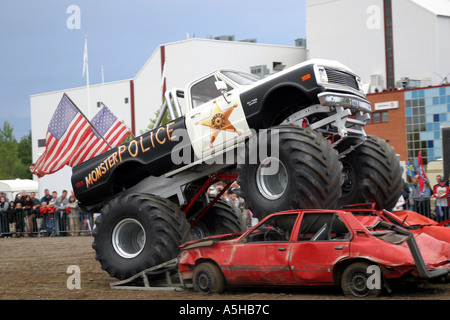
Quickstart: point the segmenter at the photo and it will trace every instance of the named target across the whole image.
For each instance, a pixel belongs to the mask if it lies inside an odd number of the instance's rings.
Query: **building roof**
[[[409,0],[412,2],[424,8],[434,14],[438,16],[445,16],[450,17],[450,0]]]

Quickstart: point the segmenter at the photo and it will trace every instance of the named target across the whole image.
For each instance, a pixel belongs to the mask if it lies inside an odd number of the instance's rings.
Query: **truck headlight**
[[[360,78],[361,77],[356,76],[356,83],[357,81],[359,91],[363,92],[364,91],[363,84]]]
[[[324,67],[318,67],[319,78],[321,83],[324,83],[328,82],[328,77],[326,71]]]

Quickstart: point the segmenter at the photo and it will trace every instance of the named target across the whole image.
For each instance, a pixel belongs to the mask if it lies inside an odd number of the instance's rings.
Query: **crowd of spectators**
[[[28,193],[24,190],[20,193],[16,195],[14,199],[7,199],[4,193],[0,193],[0,237],[23,237],[25,234],[31,237],[36,236],[76,236],[82,234],[91,234],[93,219],[92,214],[82,212],[74,195],[68,196],[67,190],[63,190],[60,196],[54,190],[50,195],[50,191],[46,189],[42,198],[38,199],[35,192]]]

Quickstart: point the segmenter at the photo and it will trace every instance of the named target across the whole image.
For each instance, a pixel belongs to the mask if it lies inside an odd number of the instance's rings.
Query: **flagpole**
[[[105,67],[101,66],[101,70],[102,84],[102,103],[104,104],[105,99],[104,90],[104,68]]]
[[[89,75],[88,57],[87,40],[87,35],[85,35],[85,44],[84,59],[84,63],[83,74],[84,76],[84,71],[86,71],[86,77],[87,97],[87,113],[89,119],[91,117],[90,110],[90,94]]]
[[[103,136],[98,130],[91,122],[83,113],[70,98],[65,92],[64,95],[71,103],[83,117],[88,123],[102,139],[109,147],[111,149],[113,148]]]

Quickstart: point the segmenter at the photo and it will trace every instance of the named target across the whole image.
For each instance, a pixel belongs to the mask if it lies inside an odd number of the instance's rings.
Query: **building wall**
[[[373,135],[388,141],[390,145],[394,147],[395,152],[400,155],[400,161],[407,161],[406,134],[405,114],[404,91],[392,91],[390,92],[383,92],[375,94],[368,94],[367,98],[372,104],[372,123],[366,125],[366,133],[369,135]],[[399,108],[391,109],[375,110],[375,106],[378,105],[384,106],[390,102],[397,102]]]
[[[399,154],[402,161],[409,161],[413,164],[417,165],[418,153],[420,150],[425,164],[443,157],[442,134],[442,127],[450,127],[450,84],[441,86],[384,92],[366,95],[368,99],[372,104],[372,120],[375,113],[381,112],[374,109],[376,104],[385,102],[398,101],[398,108],[381,111],[387,113],[387,121],[382,121],[379,123],[373,123],[366,125],[366,132],[371,135],[375,135],[388,141],[394,148],[397,154]]]
[[[386,59],[385,54],[383,0],[306,0],[306,27],[309,58],[324,58],[335,59],[349,66],[353,71],[359,75],[364,83],[370,83],[372,75],[381,75],[382,85],[386,89]],[[412,79],[420,79],[425,78],[431,81],[426,85],[440,85],[443,79],[450,71],[450,29],[450,16],[447,10],[443,9],[441,14],[426,7],[433,5],[432,1],[424,2],[420,6],[412,0],[391,0],[392,8],[392,14],[395,83],[400,83],[401,77],[408,77]]]
[[[306,0],[306,27],[309,58],[324,58],[337,60],[346,65],[359,75],[364,83],[370,82],[370,75],[381,75],[385,85],[385,65],[384,42],[383,11],[383,5],[381,0],[334,0],[330,1],[318,0]]]

